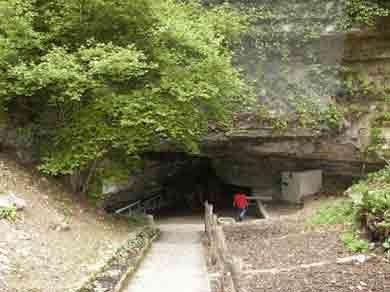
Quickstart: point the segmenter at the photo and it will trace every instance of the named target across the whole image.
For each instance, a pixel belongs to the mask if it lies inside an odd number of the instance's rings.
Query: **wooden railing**
[[[218,265],[221,271],[221,281],[222,287],[229,287],[235,292],[244,292],[243,287],[242,289],[240,280],[242,273],[242,261],[237,257],[232,256],[231,252],[229,251],[224,232],[222,226],[218,225],[218,217],[214,213],[213,206],[206,201],[205,204],[205,230],[209,243],[211,261],[213,265]]]

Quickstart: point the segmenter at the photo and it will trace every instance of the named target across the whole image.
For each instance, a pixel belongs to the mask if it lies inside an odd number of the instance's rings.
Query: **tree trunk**
[[[86,179],[83,184],[81,190],[81,194],[84,195],[87,193],[90,182],[94,175],[96,171],[98,164],[98,159],[95,159],[90,168]]]

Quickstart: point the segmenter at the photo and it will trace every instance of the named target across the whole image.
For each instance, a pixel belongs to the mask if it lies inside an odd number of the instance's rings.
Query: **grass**
[[[10,207],[6,208],[0,208],[0,220],[4,219],[7,220],[11,221],[15,221],[17,216],[17,211],[15,207]]]
[[[369,244],[367,240],[362,239],[359,237],[359,233],[356,231],[351,230],[341,235],[341,239],[345,246],[350,250],[354,252],[365,252],[369,250]]]
[[[388,238],[387,238],[383,244],[383,247],[388,254],[390,254],[390,237]]]
[[[338,199],[332,202],[324,204],[312,217],[308,219],[308,225],[322,225],[326,226],[337,225],[352,225],[354,221],[354,212],[352,206],[352,202],[348,199],[342,198],[344,199]]]
[[[341,239],[344,244],[346,248],[354,252],[365,252],[369,250],[369,245],[368,241],[361,238],[356,223],[356,216],[352,201],[349,199],[344,198],[342,199],[338,199],[332,202],[324,204],[321,208],[319,208],[315,214],[308,220],[308,224],[312,226],[322,226],[343,225],[347,227],[347,231],[342,234]]]

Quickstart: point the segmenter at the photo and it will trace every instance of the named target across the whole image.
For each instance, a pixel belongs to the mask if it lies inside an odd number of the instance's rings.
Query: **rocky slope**
[[[0,195],[12,192],[26,201],[26,209],[17,213],[16,221],[0,220],[0,291],[14,291],[61,292],[78,287],[92,273],[99,269],[104,263],[128,237],[132,229],[127,223],[108,218],[101,215],[73,196],[57,184],[39,176],[24,168],[4,154],[0,154]]]

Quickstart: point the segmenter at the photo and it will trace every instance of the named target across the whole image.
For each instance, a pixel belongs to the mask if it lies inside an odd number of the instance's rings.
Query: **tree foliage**
[[[209,120],[226,120],[232,108],[243,104],[251,91],[232,64],[232,54],[229,47],[246,27],[246,19],[230,6],[225,5],[207,10],[197,1],[157,0],[55,0],[51,1],[31,0],[0,0],[0,100],[3,107],[11,114],[22,114],[40,128],[44,162],[40,169],[53,175],[68,174],[90,167],[93,161],[109,158],[129,163],[140,154],[154,149],[166,141],[183,150],[197,151],[197,142],[206,129]]]

